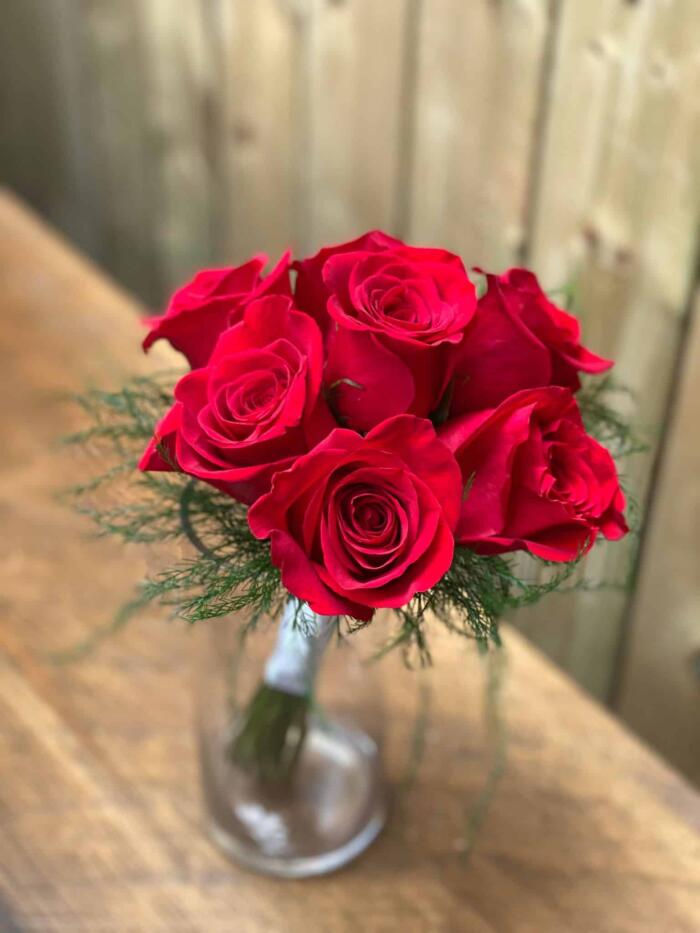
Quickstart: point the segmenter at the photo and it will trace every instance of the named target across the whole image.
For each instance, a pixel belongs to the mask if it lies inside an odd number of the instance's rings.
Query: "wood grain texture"
[[[83,148],[94,222],[94,255],[103,262],[106,256],[118,280],[150,301],[156,301],[163,287],[160,275],[160,253],[156,245],[158,217],[156,203],[160,164],[153,156],[149,122],[144,104],[148,52],[138,28],[138,0],[127,0],[116,5],[109,0],[59,0],[62,19],[67,21],[72,43],[69,53],[74,58],[77,82],[65,104],[66,109],[81,111],[84,116],[79,143]]]
[[[304,249],[311,252],[328,243],[350,239],[367,229],[379,227],[395,233],[397,202],[407,194],[399,190],[400,174],[399,169],[405,143],[402,133],[405,108],[411,105],[402,98],[408,20],[412,4],[403,0],[350,0],[340,3],[312,0],[306,4],[307,40],[302,51],[306,59],[305,119],[306,123],[304,195],[308,201]]]
[[[154,246],[159,259],[158,267],[159,287],[169,293],[198,269],[208,264],[213,252],[211,218],[214,210],[206,152],[209,106],[215,92],[215,79],[210,67],[211,51],[203,5],[199,0],[184,0],[176,5],[166,0],[148,0],[137,4],[133,12],[132,27],[138,35],[143,52],[142,107],[153,178],[152,217]]]
[[[639,503],[644,503],[667,412],[695,269],[700,198],[700,122],[696,99],[700,73],[697,45],[700,28],[700,6],[693,0],[630,4],[624,0],[593,0],[581,3],[563,1],[560,6],[547,93],[548,105],[538,160],[529,260],[548,289],[573,282],[586,345],[616,361],[615,378],[633,392],[633,397],[617,399],[648,444],[648,451],[621,464],[626,488]],[[518,617],[521,628],[595,695],[608,700],[614,683],[629,595],[621,591],[600,590],[557,598],[549,615],[530,610]],[[599,546],[586,562],[586,574],[591,581],[622,582],[628,577],[635,541],[631,539],[619,546]]]
[[[210,94],[207,103],[207,135],[204,144],[211,175],[212,196],[213,256],[214,262],[240,262],[254,252],[264,251],[277,256],[290,246],[297,247],[301,234],[300,166],[302,122],[300,85],[302,68],[301,52],[304,23],[300,3],[266,0],[250,3],[245,0],[200,0],[208,37]]]
[[[465,3],[460,0],[422,0],[417,28],[414,134],[410,190],[400,194],[410,200],[410,235],[417,241],[440,244],[461,254],[469,265],[482,265],[498,269],[513,263],[524,247],[532,160],[549,23],[549,3],[535,0],[496,3],[486,0]]]
[[[629,625],[629,640],[618,699],[619,711],[636,731],[700,783],[700,563],[700,365],[700,294],[696,297],[691,328],[687,334],[682,374],[668,430]]]
[[[395,804],[390,825],[375,846],[351,868],[324,880],[282,883],[247,874],[228,864],[208,842],[201,828],[188,681],[192,633],[150,612],[82,663],[58,666],[47,661],[47,652],[73,643],[105,621],[143,570],[142,553],[88,537],[84,523],[56,502],[55,491],[75,476],[76,462],[54,444],[74,419],[59,394],[92,381],[110,385],[128,371],[171,361],[166,351],[145,362],[138,354],[139,329],[129,299],[6,195],[0,198],[0,291],[4,454],[0,466],[2,600],[0,682],[0,921],[7,930],[127,933],[353,931],[450,931],[560,933],[694,933],[700,923],[700,839],[691,824],[700,824],[700,799],[687,785],[513,632],[506,632],[509,658],[506,699],[510,736],[510,763],[468,866],[459,857],[466,815],[482,786],[489,759],[480,722],[482,669],[461,641],[434,633],[435,669],[425,674],[434,692],[425,753],[414,785]],[[399,658],[389,658],[384,669],[391,726],[397,738],[411,730],[416,675],[403,671]],[[388,776],[396,785],[405,762],[391,753]]]

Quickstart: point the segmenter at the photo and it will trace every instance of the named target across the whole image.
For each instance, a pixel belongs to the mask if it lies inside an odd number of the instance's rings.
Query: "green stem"
[[[292,778],[306,737],[310,698],[287,693],[262,683],[258,688],[242,716],[229,748],[230,757],[235,764],[260,782],[271,785],[285,784]]]
[[[290,596],[281,618],[276,645],[265,666],[264,678],[241,717],[230,745],[229,754],[235,764],[263,783],[279,785],[291,781],[306,737],[317,668],[326,645],[337,624],[337,617],[319,616],[307,605]]]

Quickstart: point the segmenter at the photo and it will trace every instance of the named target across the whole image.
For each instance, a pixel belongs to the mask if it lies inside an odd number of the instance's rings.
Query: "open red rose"
[[[261,273],[267,263],[267,256],[261,253],[239,267],[202,270],[188,283],[174,293],[164,314],[146,321],[150,329],[142,344],[146,352],[156,340],[164,338],[185,355],[193,369],[206,365],[221,332],[239,321],[246,304],[266,294],[292,295],[289,280],[290,255],[288,251],[282,257],[276,267],[266,276]]]
[[[342,423],[358,430],[367,430],[388,416],[408,412],[424,418],[437,408],[450,381],[457,350],[476,307],[476,293],[460,259],[448,251],[399,245],[371,253],[361,250],[332,254],[323,265],[323,278],[329,293],[327,308],[332,323],[327,338],[328,359],[325,382],[331,403]]]
[[[590,548],[600,532],[610,540],[621,538],[628,531],[623,514],[625,502],[613,461],[608,451],[586,433],[574,397],[567,388],[553,387],[519,391],[493,410],[464,416],[444,424],[439,435],[456,455],[467,490],[456,533],[457,541],[485,555],[521,549],[551,561],[569,561]]]
[[[207,365],[184,376],[175,387],[176,404],[161,423],[139,466],[144,470],[168,470],[174,467],[213,484],[247,504],[268,490],[273,472],[290,466],[296,457],[308,450],[332,429],[333,422],[320,393],[323,359],[321,333],[312,318],[292,307],[290,298],[272,295],[249,304],[240,323],[221,334]]]
[[[534,274],[524,269],[514,268],[499,276],[487,275],[488,290],[479,301],[477,310],[461,345],[452,394],[451,414],[458,414],[493,407],[515,392],[525,388],[552,385],[566,386],[574,392],[580,387],[579,372],[600,373],[610,368],[614,363],[592,353],[580,344],[580,325],[576,319],[550,301],[542,290]]]
[[[250,508],[247,519],[255,536],[271,539],[272,560],[281,570],[282,581],[289,591],[323,615],[346,614],[368,621],[377,607],[401,607],[416,593],[431,588],[451,566],[454,544],[453,531],[459,512],[462,489],[459,467],[428,421],[405,415],[389,419],[364,436],[345,429],[336,429],[309,453],[299,457],[291,468],[274,476],[271,490]]]

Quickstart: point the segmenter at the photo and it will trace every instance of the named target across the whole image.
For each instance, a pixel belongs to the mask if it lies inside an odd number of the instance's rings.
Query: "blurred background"
[[[2,0],[0,43],[0,178],[150,307],[161,309],[170,290],[201,266],[237,262],[262,249],[275,257],[289,243],[301,254],[376,226],[415,242],[441,245],[495,271],[518,263],[532,266],[547,289],[572,285],[588,346],[618,360],[617,379],[634,391],[620,402],[646,435],[648,450],[623,465],[625,481],[646,515],[637,544],[599,549],[587,563],[592,586],[556,596],[514,622],[563,668],[687,774],[700,781],[700,339],[697,250],[700,213],[700,2],[691,0]],[[615,586],[633,569],[632,587]]]

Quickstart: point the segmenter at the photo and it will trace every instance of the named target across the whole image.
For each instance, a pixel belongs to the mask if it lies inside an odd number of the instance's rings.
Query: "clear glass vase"
[[[290,600],[280,618],[260,618],[252,631],[245,613],[200,624],[197,676],[197,725],[205,806],[212,837],[228,856],[254,870],[283,877],[306,877],[335,871],[361,853],[377,836],[385,822],[386,802],[382,763],[383,706],[378,666],[371,662],[365,632],[340,638],[337,618],[314,616],[309,608]]]

